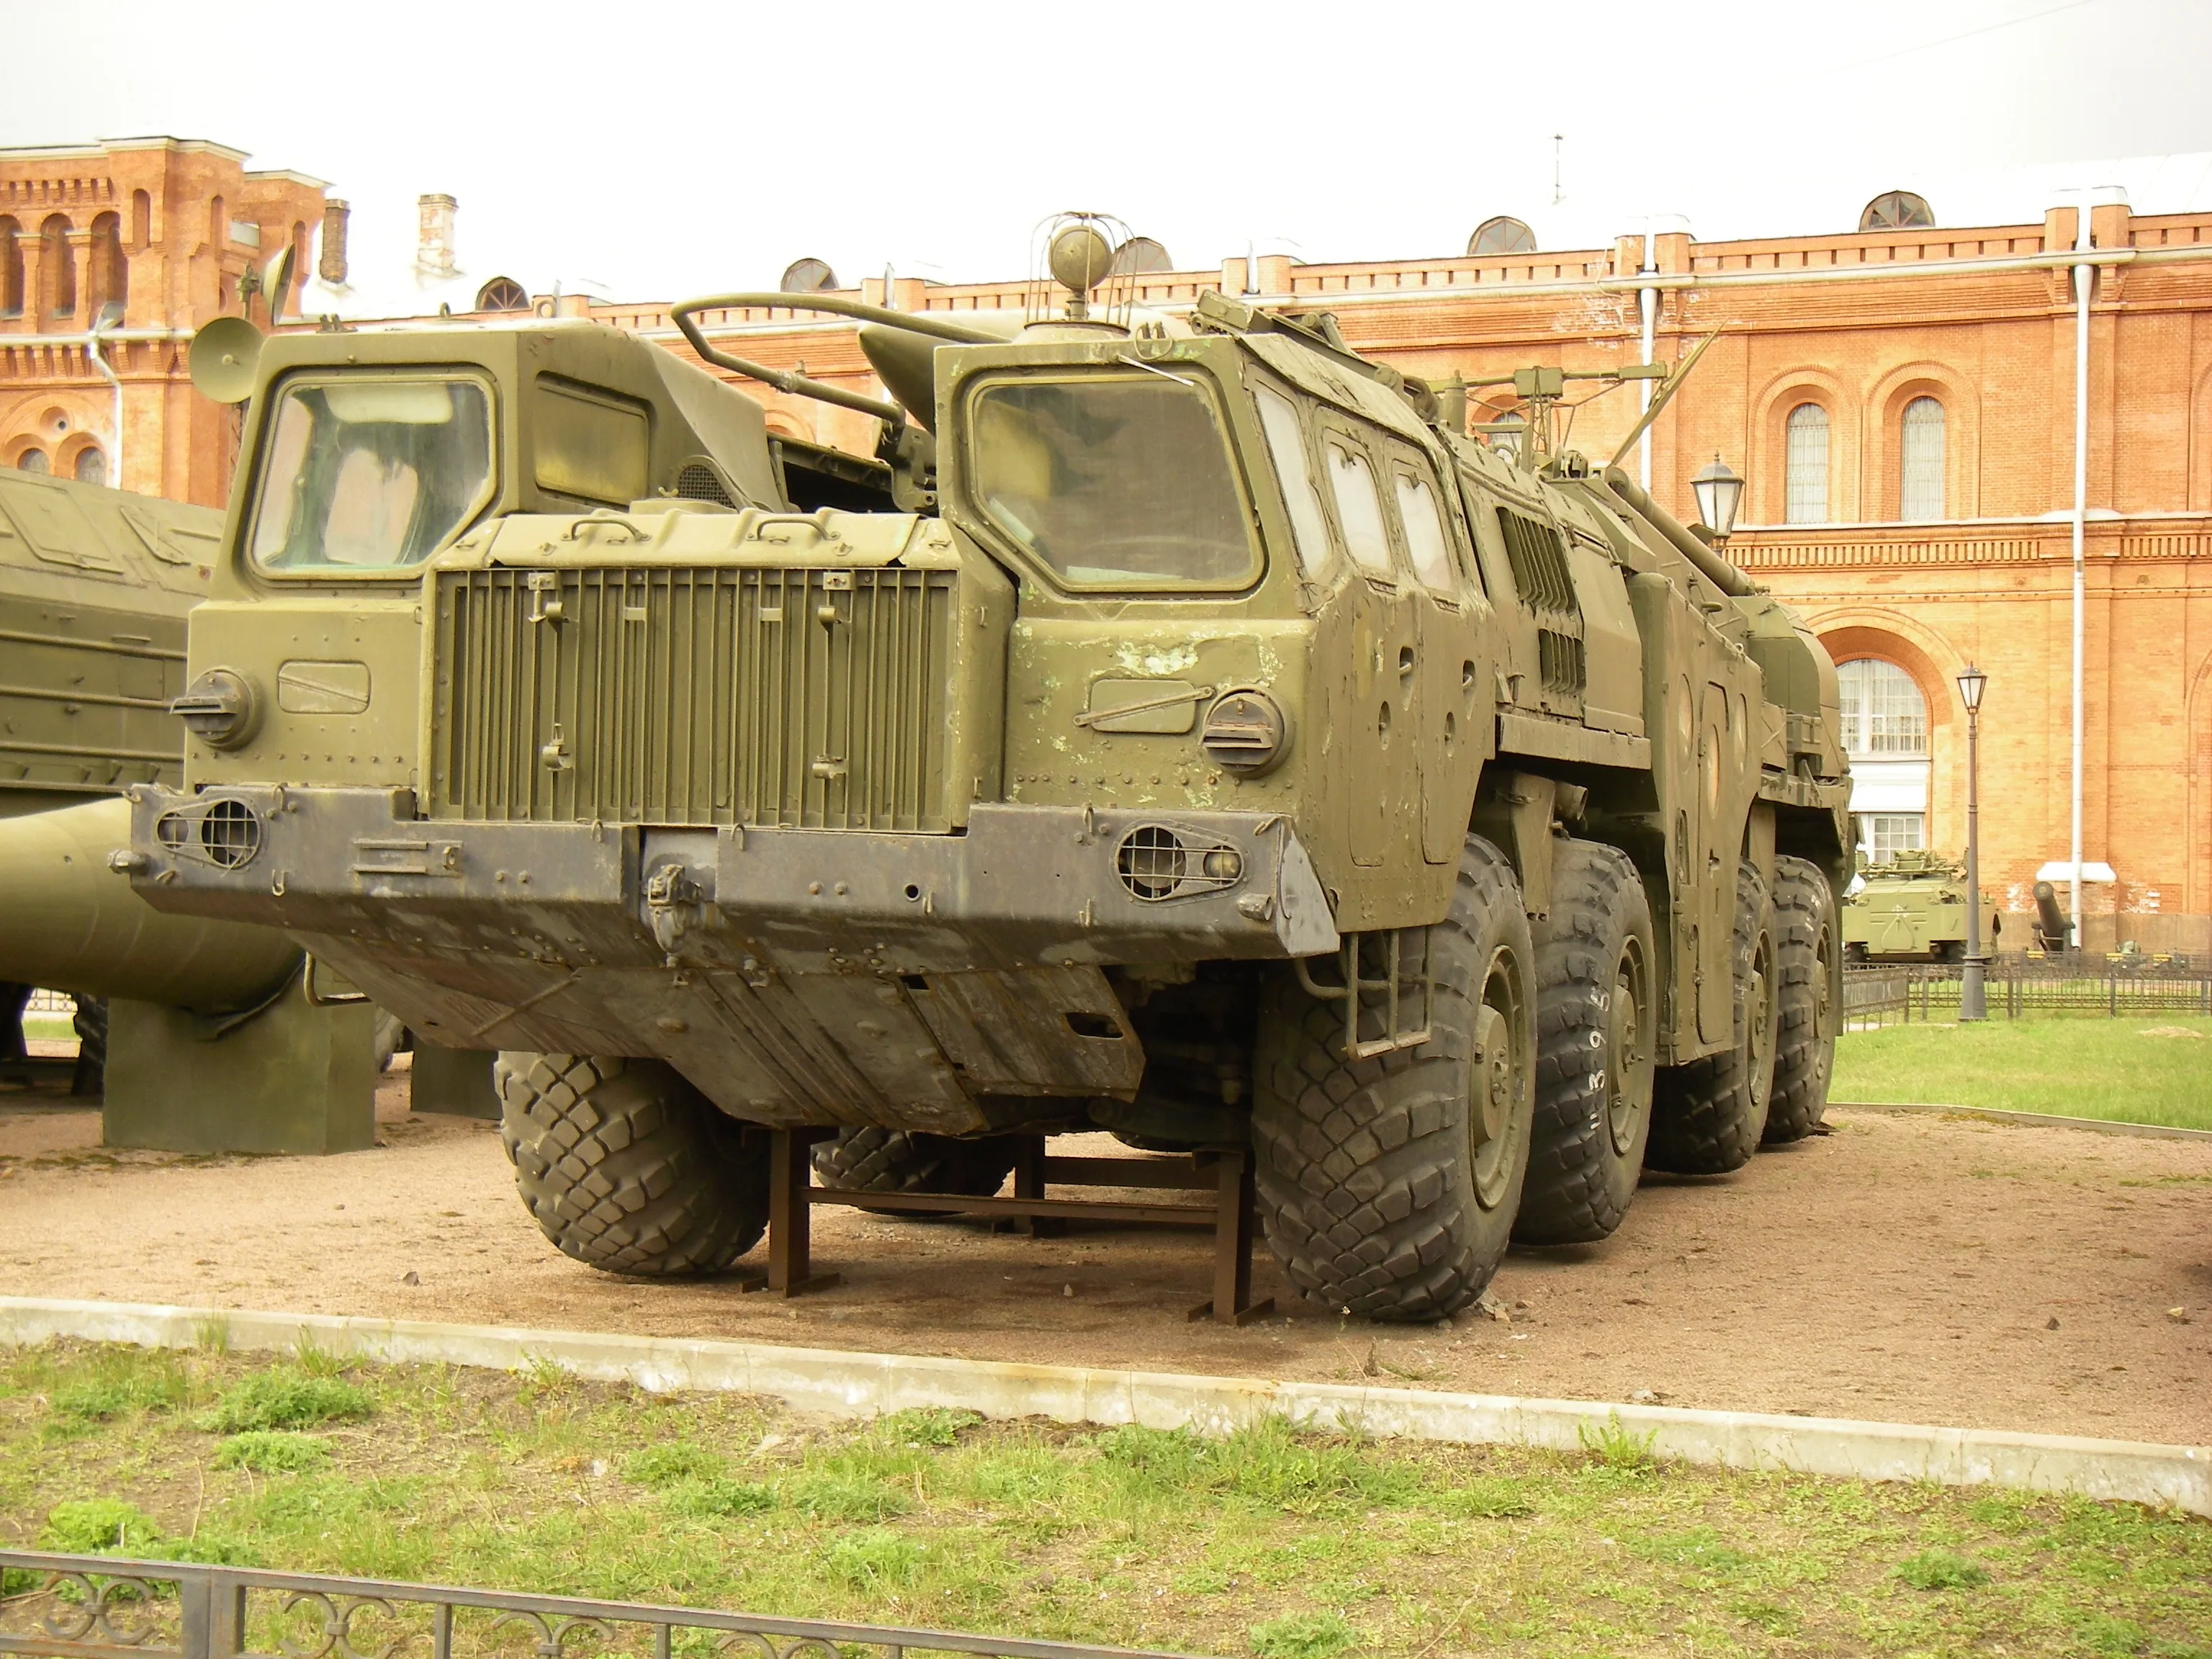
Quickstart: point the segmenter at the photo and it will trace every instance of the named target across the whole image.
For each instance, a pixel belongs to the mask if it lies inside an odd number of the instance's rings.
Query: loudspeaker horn
[[[261,331],[243,317],[224,316],[211,320],[195,333],[189,352],[190,377],[196,389],[218,404],[244,403],[252,395],[263,337]]]

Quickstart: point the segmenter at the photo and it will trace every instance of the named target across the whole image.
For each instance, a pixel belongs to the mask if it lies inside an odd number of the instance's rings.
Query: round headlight
[[[1258,776],[1277,766],[1288,749],[1288,716],[1267,693],[1255,688],[1234,688],[1220,695],[1208,709],[1200,729],[1200,745],[1210,762],[1237,776]]]
[[[181,717],[194,736],[211,748],[222,750],[239,748],[252,738],[260,721],[260,703],[251,680],[234,671],[219,667],[201,673],[181,696],[172,702],[169,712]]]

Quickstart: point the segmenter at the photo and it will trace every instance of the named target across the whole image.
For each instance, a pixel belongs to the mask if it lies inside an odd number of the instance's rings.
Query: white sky
[[[585,280],[622,299],[769,285],[800,254],[826,257],[847,283],[883,269],[953,281],[1024,274],[1036,222],[1062,207],[1111,212],[1166,244],[1180,266],[1205,268],[1251,244],[1315,261],[1455,252],[1480,219],[1502,211],[1528,219],[1546,247],[1595,246],[1656,213],[1684,214],[1701,238],[1849,229],[1867,198],[1893,186],[1920,190],[1946,224],[2036,219],[2066,185],[2124,183],[2139,213],[2212,206],[2212,6],[2203,0],[1857,0],[1838,7],[1768,0],[1582,0],[1582,3],[1155,4],[1121,10],[982,3],[573,5],[378,1],[339,7],[0,0],[0,38],[9,41],[0,144],[57,143],[158,132],[213,139],[322,179],[354,204],[356,261],[407,258],[417,193],[457,196],[460,264],[477,278],[505,271],[537,290]],[[1553,133],[1563,133],[1563,201],[1553,202]]]

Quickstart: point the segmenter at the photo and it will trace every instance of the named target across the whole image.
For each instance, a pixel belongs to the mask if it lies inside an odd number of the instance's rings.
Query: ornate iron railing
[[[2188,963],[2118,963],[2086,956],[2034,963],[2004,957],[1986,965],[1985,1002],[1990,1018],[2024,1018],[2051,1014],[2130,1018],[2184,1015],[2212,1016],[2212,971]],[[1874,1029],[1896,1024],[1956,1020],[1962,971],[1958,965],[1892,963],[1845,968],[1844,1014],[1846,1030]]]
[[[909,1652],[980,1656],[984,1659],[1169,1659],[1141,1650],[557,1596],[507,1593],[195,1565],[0,1550],[0,1653],[76,1659],[902,1659]]]

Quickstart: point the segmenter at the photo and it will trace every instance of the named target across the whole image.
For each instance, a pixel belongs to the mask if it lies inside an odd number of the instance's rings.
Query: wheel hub
[[[1747,1023],[1747,1059],[1751,1069],[1751,1085],[1755,1098],[1763,1100],[1771,1088],[1775,1036],[1775,1013],[1769,993],[1771,964],[1763,941],[1761,947],[1754,955],[1747,985],[1751,1000]]]
[[[1608,1064],[1604,1080],[1607,1130],[1616,1153],[1626,1157],[1633,1148],[1638,1115],[1635,1083],[1644,1059],[1638,1046],[1642,1026],[1642,996],[1637,963],[1625,956],[1618,969],[1608,1010]]]
[[[1475,1011],[1468,1081],[1468,1137],[1476,1200],[1485,1210],[1494,1208],[1504,1197],[1526,1128],[1522,1110],[1528,1059],[1522,1049],[1516,1018],[1521,1012],[1517,986],[1506,952],[1494,956],[1482,980],[1482,998]]]
[[[1506,1022],[1498,1010],[1486,1004],[1477,1012],[1471,1096],[1471,1136],[1477,1153],[1502,1137],[1510,1118],[1512,1093],[1512,1069],[1510,1037]]]

